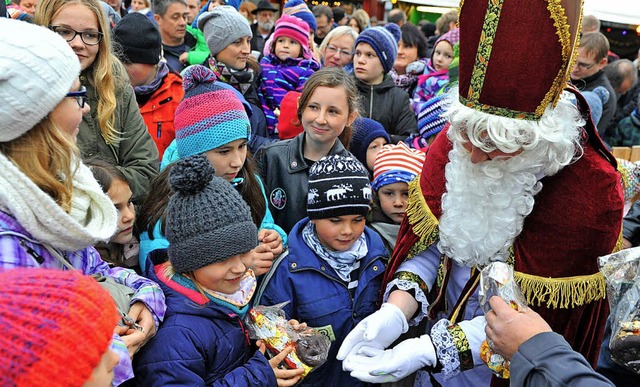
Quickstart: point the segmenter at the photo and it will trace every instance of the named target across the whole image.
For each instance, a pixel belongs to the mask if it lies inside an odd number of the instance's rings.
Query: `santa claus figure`
[[[419,370],[427,370],[444,385],[487,385],[492,375],[479,356],[480,345],[485,338],[483,313],[477,298],[479,271],[491,262],[502,261],[513,265],[515,277],[529,305],[595,366],[608,312],[604,279],[598,271],[597,258],[619,249],[623,204],[622,190],[615,160],[599,139],[585,99],[567,84],[576,55],[582,4],[580,0],[553,0],[528,2],[526,14],[515,0],[465,0],[460,10],[459,84],[449,95],[448,126],[430,147],[421,175],[410,184],[409,204],[385,278],[386,284],[381,309],[360,323],[344,341],[337,358],[360,380],[378,383],[396,381]],[[412,325],[427,326],[422,335],[391,345]]]

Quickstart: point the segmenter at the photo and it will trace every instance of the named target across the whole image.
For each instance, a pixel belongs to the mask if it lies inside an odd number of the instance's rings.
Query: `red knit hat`
[[[298,100],[302,93],[294,91],[289,91],[284,96],[280,104],[280,114],[278,118],[278,137],[282,140],[293,138],[302,132],[303,128],[297,116],[298,104]]]
[[[271,52],[274,52],[277,39],[282,36],[288,37],[293,39],[302,45],[302,52],[305,58],[309,58],[309,36],[310,30],[308,24],[301,19],[297,17],[284,14],[278,20],[275,25],[275,30],[271,39],[272,43]]]
[[[100,362],[103,355],[108,350],[119,315],[111,296],[95,280],[76,271],[66,271],[42,269],[14,269],[0,272],[0,325],[2,332],[0,336],[0,351],[4,360],[0,363],[0,386],[81,386],[91,377],[93,370]]]
[[[462,104],[474,109],[499,116],[531,120],[538,120],[550,104],[555,106],[567,82],[575,60],[579,37],[582,0],[535,1],[526,3],[526,12],[523,11],[523,2],[515,0],[492,1],[488,0],[464,0],[460,10],[459,100]]]

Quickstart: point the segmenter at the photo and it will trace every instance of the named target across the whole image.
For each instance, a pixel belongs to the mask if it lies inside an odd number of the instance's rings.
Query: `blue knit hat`
[[[395,23],[389,23],[382,27],[375,27],[369,28],[360,33],[355,43],[355,48],[361,43],[367,43],[373,48],[382,64],[385,74],[389,72],[393,66],[397,56],[398,43],[401,36],[401,30]]]
[[[251,131],[250,122],[244,107],[233,91],[220,86],[215,75],[211,70],[199,65],[187,67],[183,76],[184,97],[176,109],[174,122],[178,152],[181,158],[203,153],[239,139],[245,139],[249,140]]]
[[[610,96],[608,90],[601,86],[598,86],[591,91],[587,91],[581,92],[587,102],[589,106],[594,124],[598,124],[602,115],[603,107],[609,99]]]
[[[317,25],[315,17],[307,5],[303,0],[290,0],[284,4],[282,14],[287,15],[294,16],[299,18],[306,22],[311,30],[315,33],[317,29]]]
[[[352,124],[353,131],[352,138],[349,149],[352,154],[366,167],[367,163],[366,156],[368,147],[375,139],[381,137],[386,139],[387,143],[391,143],[391,139],[389,135],[381,124],[373,119],[358,117]]]

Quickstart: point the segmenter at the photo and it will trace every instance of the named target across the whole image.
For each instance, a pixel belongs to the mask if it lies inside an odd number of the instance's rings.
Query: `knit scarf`
[[[77,251],[93,245],[100,241],[106,241],[115,233],[117,225],[117,211],[109,198],[105,195],[89,169],[79,161],[75,162],[78,167],[72,177],[73,187],[73,193],[70,213],[66,213],[48,194],[43,191],[12,162],[4,154],[0,153],[0,208],[15,217],[18,221],[35,239],[49,244],[60,251]]]
[[[395,84],[397,86],[404,90],[408,93],[414,88],[418,81],[418,74],[407,73],[403,74],[398,74],[396,70],[392,69],[389,73]]]
[[[368,253],[368,249],[364,233],[362,233],[358,240],[353,244],[349,250],[343,251],[330,251],[319,241],[314,224],[310,220],[302,231],[302,236],[305,243],[315,254],[329,264],[343,281],[350,282],[350,274],[356,266],[357,261],[365,257]]]
[[[257,285],[257,281],[254,272],[249,269],[241,280],[239,290],[233,294],[227,294],[203,288],[204,293],[209,300],[216,304],[229,309],[243,318],[250,308],[250,302],[255,292]],[[187,288],[198,292],[200,291],[190,279],[180,274],[176,274],[170,279]]]
[[[167,75],[169,71],[169,67],[165,61],[160,61],[158,65],[156,76],[154,78],[149,84],[145,85],[135,86],[134,89],[136,95],[149,95],[155,92],[162,84],[163,79]]]
[[[252,68],[248,66],[243,70],[235,70],[227,67],[224,63],[216,61],[211,55],[208,59],[208,63],[209,67],[219,79],[231,85],[245,95],[248,90],[253,86],[254,72]]]

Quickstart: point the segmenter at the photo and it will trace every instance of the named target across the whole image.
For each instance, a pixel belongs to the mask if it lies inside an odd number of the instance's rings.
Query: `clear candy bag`
[[[328,337],[311,328],[301,332],[295,331],[286,318],[283,308],[288,302],[270,306],[257,306],[251,309],[245,318],[245,324],[249,331],[252,339],[263,341],[270,356],[275,356],[288,347],[294,347],[293,351],[285,358],[284,363],[288,369],[295,369],[304,368],[302,378],[306,377],[313,369],[325,363],[327,359],[331,342]]]
[[[479,302],[485,313],[489,312],[491,309],[489,302],[490,298],[494,296],[498,296],[504,300],[514,309],[518,311],[523,311],[527,308],[525,299],[519,287],[514,278],[512,266],[502,262],[492,262],[480,273],[480,279]],[[480,352],[480,357],[494,374],[501,378],[508,379],[510,375],[510,362],[498,354],[494,352],[486,339],[481,345]]]
[[[612,359],[617,363],[635,372],[640,374],[640,247],[628,249],[599,258],[600,271],[603,275],[607,284],[607,294],[609,299],[611,327],[612,332],[609,346]]]

